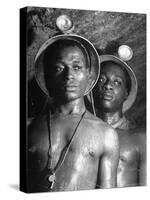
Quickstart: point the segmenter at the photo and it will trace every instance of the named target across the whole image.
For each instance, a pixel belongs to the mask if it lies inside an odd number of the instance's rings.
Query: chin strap
[[[93,92],[91,90],[89,94],[92,107],[93,113],[96,117],[95,105],[94,104]]]

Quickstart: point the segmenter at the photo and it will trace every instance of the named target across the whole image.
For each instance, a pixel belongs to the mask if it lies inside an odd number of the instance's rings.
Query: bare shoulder
[[[43,126],[44,126],[48,119],[48,115],[44,114],[46,115],[41,115],[36,117],[36,118],[32,120],[32,122],[28,127],[29,131],[32,130],[33,131],[34,130],[38,131],[37,130]]]
[[[133,128],[135,129],[130,129],[129,132],[129,136],[132,137],[132,138],[135,142],[136,143],[139,145],[139,144],[143,145],[141,144],[145,144],[146,138],[146,129],[144,128]]]
[[[109,126],[109,128],[108,126],[106,130],[105,128],[105,138],[104,136],[105,140],[104,140],[105,142],[105,147],[111,151],[113,151],[117,149],[119,149],[119,141],[118,134],[116,130]]]
[[[118,140],[118,135],[115,129],[114,129],[108,124],[101,119],[97,117],[90,113],[87,113],[87,119],[89,119],[89,123],[94,124],[95,127],[99,133],[99,134],[101,133],[107,142],[107,140],[113,140],[115,139]]]
[[[137,147],[137,148],[139,151],[140,152],[146,151],[146,129],[144,128],[136,128],[132,130],[133,138]]]
[[[105,126],[110,127],[108,124],[101,119],[94,115],[88,111],[87,111],[85,119],[86,118],[87,119],[89,123],[94,123],[96,125]]]
[[[91,124],[92,126],[92,124],[97,128],[104,128],[109,127],[109,125],[101,119],[94,115],[88,111],[87,112],[85,118],[87,122]]]
[[[28,130],[28,140],[32,143],[33,141],[33,143],[37,141],[38,140],[42,140],[40,139],[45,137],[43,137],[47,131],[48,127],[47,122],[48,118],[47,120],[47,115],[41,115],[43,116],[39,116],[33,120],[31,124],[29,125]]]

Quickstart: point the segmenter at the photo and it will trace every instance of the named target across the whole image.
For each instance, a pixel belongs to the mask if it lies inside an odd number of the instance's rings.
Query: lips
[[[64,87],[66,91],[73,91],[77,89],[75,88],[79,87],[75,84],[65,84]]]
[[[113,95],[112,94],[108,92],[105,92],[101,95],[103,100],[106,100],[111,101],[113,99]]]

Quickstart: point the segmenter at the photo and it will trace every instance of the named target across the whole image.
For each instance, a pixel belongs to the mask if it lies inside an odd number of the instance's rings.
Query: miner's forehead
[[[101,65],[101,73],[104,72],[106,73],[109,72],[110,69],[115,75],[117,72],[122,74],[122,75],[126,77],[127,76],[129,76],[127,71],[121,64],[111,61],[106,61],[108,62],[103,62]]]
[[[86,66],[89,67],[90,67],[89,60],[89,56],[87,50],[84,46],[84,45],[77,41],[71,40],[59,40],[55,42],[49,46],[45,52],[44,59],[45,64],[53,62],[55,62],[58,57],[60,54],[60,53],[64,52],[65,49],[70,48],[70,51],[74,49],[75,49],[82,55],[83,55],[84,58],[86,62]]]
[[[84,46],[79,42],[72,40],[58,40],[49,47],[48,46],[47,53],[49,53],[49,57],[51,53],[52,55],[54,51],[55,52],[56,52],[58,53],[67,48],[75,48],[80,49],[80,52],[81,50],[84,54],[86,50]]]
[[[59,47],[58,50],[61,50],[65,48],[77,48],[81,50],[82,52],[85,51],[85,50],[82,44],[76,41],[66,41],[61,42],[59,41],[57,46],[57,42],[54,47],[55,48]]]
[[[64,45],[63,47],[59,49],[57,55],[59,56],[63,56],[61,55],[66,56],[69,54],[67,53],[72,54],[70,53],[77,55],[79,55],[77,56],[85,60],[87,59],[86,56],[83,51],[80,47],[76,45],[72,45],[66,46]]]

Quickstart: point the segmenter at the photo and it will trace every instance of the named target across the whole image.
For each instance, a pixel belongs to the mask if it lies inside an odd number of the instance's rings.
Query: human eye
[[[78,65],[74,65],[73,68],[75,71],[78,71],[82,69],[82,66]]]
[[[55,68],[55,72],[58,73],[59,73],[63,72],[64,68],[64,66],[62,65],[56,65]]]
[[[106,79],[104,76],[100,76],[99,80],[100,84],[101,84],[105,83]]]
[[[121,86],[122,83],[121,80],[114,80],[114,84],[117,86]]]

